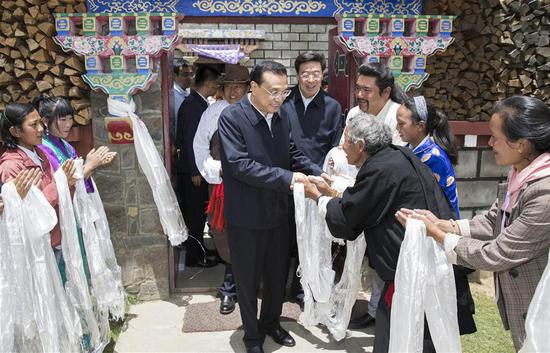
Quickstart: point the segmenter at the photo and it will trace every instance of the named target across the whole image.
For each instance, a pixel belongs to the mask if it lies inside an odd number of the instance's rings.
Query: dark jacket
[[[454,214],[448,200],[433,176],[430,169],[421,162],[411,151],[406,148],[390,145],[370,157],[359,170],[355,185],[346,190],[341,199],[336,198],[328,202],[326,220],[331,233],[336,237],[352,240],[357,238],[361,233],[365,232],[369,262],[375,269],[383,281],[393,281],[401,244],[405,231],[394,215],[400,208],[419,209],[430,209],[437,217],[445,219],[454,218]]]
[[[335,237],[354,240],[364,231],[367,244],[367,255],[370,263],[383,281],[393,281],[397,264],[401,244],[404,238],[405,230],[395,218],[395,214],[400,208],[419,209],[428,209],[439,218],[444,219],[456,218],[452,206],[428,167],[424,164],[407,148],[391,145],[369,157],[358,173],[355,185],[346,190],[341,199],[332,199],[327,206],[326,221],[331,232]],[[453,266],[456,286],[459,330],[461,334],[476,332],[475,323],[473,319],[474,305],[466,275],[470,270],[460,266]]]
[[[322,168],[326,156],[330,149],[338,145],[342,134],[342,122],[341,107],[339,103],[334,99],[321,90],[308,105],[307,110],[304,110],[304,104],[298,86],[294,86],[291,94],[286,100],[280,110],[281,116],[286,116],[290,122],[293,138],[298,148],[315,163]]]
[[[177,115],[177,124],[176,141],[175,145],[179,152],[176,158],[175,166],[177,174],[201,175],[196,166],[193,148],[193,141],[202,115],[209,105],[195,90],[191,90],[191,92],[181,105]]]
[[[297,149],[291,137],[289,123],[287,119],[275,113],[272,121],[271,132],[265,119],[251,104],[247,95],[238,102],[226,108],[220,116],[218,130],[221,143],[221,159],[224,183],[224,210],[227,222],[235,226],[252,229],[268,229],[277,227],[288,222],[288,198],[293,171],[299,171],[308,174],[320,175],[322,171]]]

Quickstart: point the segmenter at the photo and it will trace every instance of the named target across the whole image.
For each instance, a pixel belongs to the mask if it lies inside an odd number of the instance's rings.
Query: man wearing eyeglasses
[[[289,93],[287,72],[283,65],[270,61],[264,61],[254,67],[250,75],[251,92],[236,103],[226,108],[220,116],[218,129],[221,143],[221,159],[224,182],[224,206],[230,250],[240,310],[245,333],[243,339],[248,353],[262,353],[265,335],[271,336],[276,343],[290,347],[295,345],[294,339],[280,324],[289,253],[288,214],[289,193],[295,182],[307,178],[302,173],[320,175],[323,171],[296,148],[291,136],[288,118],[279,114],[279,110]],[[263,285],[262,305],[259,321],[257,317],[257,292],[261,281]]]
[[[291,93],[282,106],[280,112],[282,116],[286,116],[290,122],[292,136],[298,148],[317,165],[322,168],[326,156],[333,147],[338,146],[342,133],[342,125],[341,106],[335,99],[327,95],[321,88],[326,63],[324,55],[316,52],[308,51],[297,56],[294,64],[297,75],[298,84],[291,89]],[[298,262],[293,202],[290,206],[289,223],[291,238],[291,256],[296,258],[292,271],[291,295],[298,303],[303,304],[304,293],[296,273]]]

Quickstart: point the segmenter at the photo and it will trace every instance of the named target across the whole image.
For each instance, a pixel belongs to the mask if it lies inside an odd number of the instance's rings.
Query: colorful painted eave
[[[338,36],[336,41],[339,46],[346,51],[355,52],[362,56],[373,56],[388,57],[397,55],[412,56],[430,56],[441,51],[445,51],[454,40],[452,37],[393,37],[389,36],[381,37],[352,36],[348,37],[344,36]]]
[[[82,76],[84,81],[94,90],[99,90],[112,96],[119,96],[125,98],[125,96],[136,94],[137,90],[146,91],[159,75],[151,73],[144,74],[128,73],[114,73],[112,74],[85,74]]]
[[[174,12],[188,16],[202,17],[207,16],[233,16],[248,17],[267,16],[290,17],[334,17],[338,15],[360,15],[389,13],[403,15],[419,15],[424,13],[424,0],[86,0],[87,7],[90,12],[102,13],[165,12]]]
[[[53,38],[59,46],[66,52],[72,51],[79,55],[84,56],[96,55],[100,57],[106,57],[114,55],[132,56],[141,55],[157,56],[162,50],[166,51],[171,50],[176,43],[178,38],[176,35],[137,35],[133,36],[123,36],[119,37],[103,36],[57,36]]]

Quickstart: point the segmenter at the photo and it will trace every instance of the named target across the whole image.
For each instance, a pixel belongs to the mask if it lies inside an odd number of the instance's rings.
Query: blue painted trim
[[[264,0],[260,2],[253,0],[147,0],[143,1],[137,0],[86,0],[88,12],[98,13],[102,12],[113,13],[158,12],[175,12],[190,16],[229,16],[246,17],[269,16],[292,17],[324,17],[347,16],[374,14],[419,15],[424,13],[424,0]]]

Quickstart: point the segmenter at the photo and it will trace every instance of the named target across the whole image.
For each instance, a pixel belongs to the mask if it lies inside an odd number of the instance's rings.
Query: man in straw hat
[[[230,261],[229,248],[224,222],[223,207],[223,191],[222,174],[220,158],[220,145],[218,131],[218,120],[221,113],[226,107],[238,101],[249,91],[249,74],[247,68],[239,65],[226,65],[225,75],[220,79],[224,99],[216,102],[209,106],[202,116],[193,141],[193,146],[197,168],[203,177],[210,185],[211,196],[207,211],[209,215],[210,228],[214,236],[215,245],[219,255],[226,262],[224,280],[218,291],[221,299],[220,308],[220,314],[229,314],[234,311],[237,293]]]

